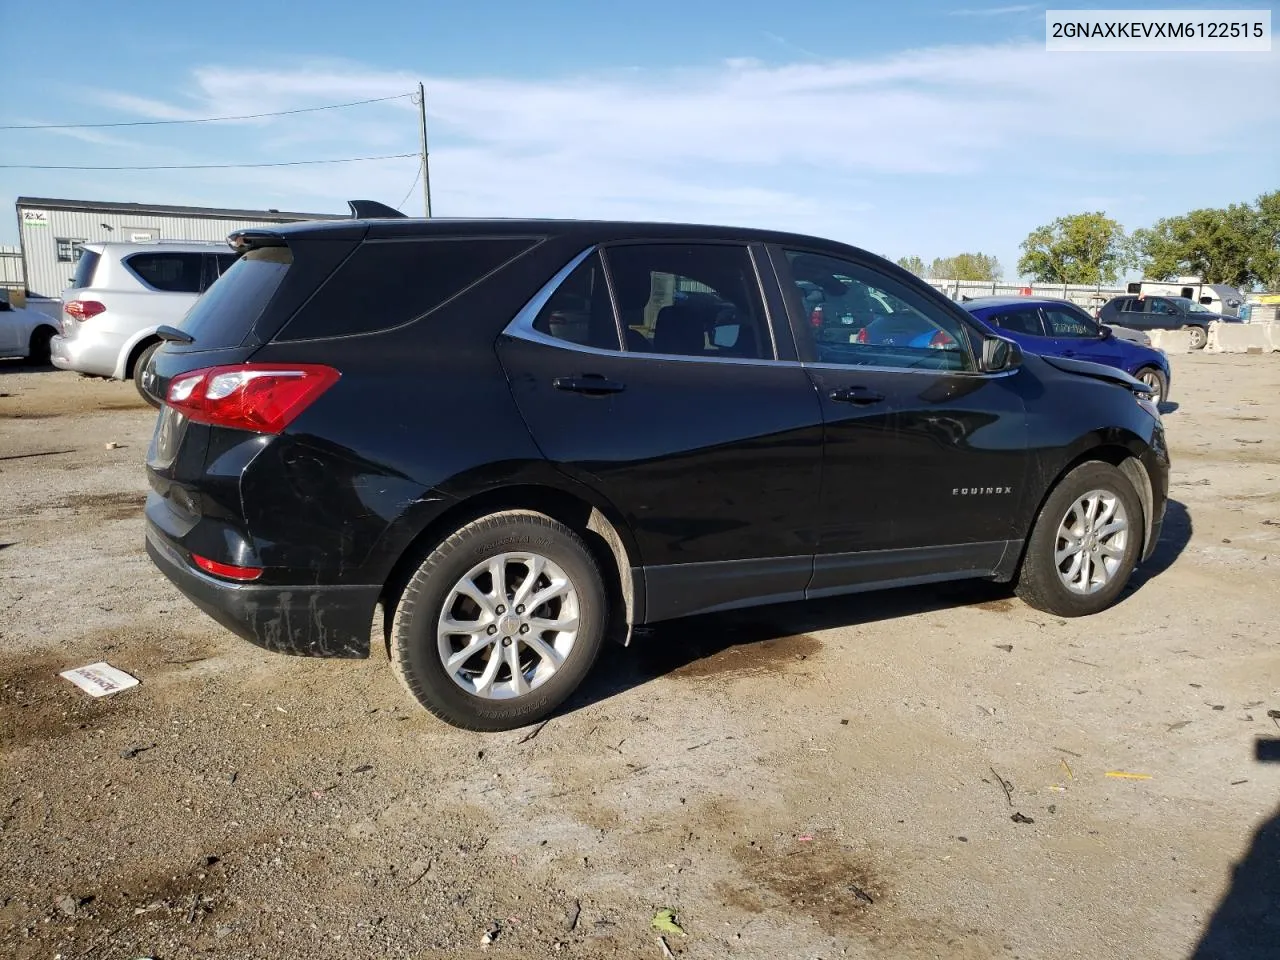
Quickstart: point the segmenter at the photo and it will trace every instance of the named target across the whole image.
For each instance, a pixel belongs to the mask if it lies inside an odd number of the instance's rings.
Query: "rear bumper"
[[[267,650],[301,656],[352,658],[368,657],[373,614],[380,592],[380,586],[331,585],[327,586],[233,583],[208,576],[191,565],[187,556],[148,519],[146,530],[146,549],[153,562],[168,579],[203,612],[240,637]]]
[[[58,368],[107,377],[115,376],[123,340],[101,335],[86,335],[80,330],[80,335],[69,339],[61,335],[56,335],[51,339],[50,347],[52,363]]]

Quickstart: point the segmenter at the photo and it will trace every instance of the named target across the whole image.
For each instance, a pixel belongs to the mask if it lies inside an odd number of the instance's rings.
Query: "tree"
[[[925,273],[925,265],[922,259],[917,256],[904,256],[897,259],[897,265],[919,277],[923,277]]]
[[[1255,204],[1257,219],[1251,261],[1251,271],[1254,280],[1269,290],[1280,291],[1280,189],[1259,196]]]
[[[1041,282],[1058,283],[1095,284],[1114,282],[1130,260],[1129,247],[1122,225],[1101,212],[1067,215],[1032,231],[1021,244],[1023,254],[1018,263],[1018,272]]]
[[[1180,275],[1195,275],[1210,283],[1223,283],[1242,288],[1255,285],[1280,286],[1280,190],[1259,196],[1254,204],[1232,204],[1225,208],[1206,208],[1159,220],[1151,228],[1135,231],[1133,239],[1137,265],[1152,279],[1167,279]]]
[[[927,269],[927,276],[934,279],[946,279],[968,281],[993,281],[1001,278],[1002,269],[997,258],[980,253],[962,253],[951,257],[935,258]]]

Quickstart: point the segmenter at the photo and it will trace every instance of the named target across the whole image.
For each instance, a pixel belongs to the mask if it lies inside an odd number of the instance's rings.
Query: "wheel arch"
[[[33,326],[28,338],[28,356],[32,356],[35,352],[38,344],[43,340],[46,345],[59,331],[57,326],[48,322],[39,322]]]
[[[530,511],[543,514],[564,524],[581,536],[604,574],[610,605],[609,636],[624,646],[630,643],[632,624],[644,621],[644,585],[637,551],[628,527],[612,506],[558,487],[536,483],[521,483],[487,490],[456,501],[426,524],[400,553],[384,582],[380,600],[383,610],[384,634],[388,631],[400,595],[423,559],[439,544],[460,528],[481,517],[504,511]]]
[[[140,335],[122,351],[123,365],[118,365],[117,371],[119,375],[117,379],[128,380],[133,376],[135,365],[142,352],[153,344],[162,342],[162,338],[157,335],[154,330],[145,331]]]
[[[1035,524],[1048,499],[1070,472],[1086,462],[1104,462],[1119,469],[1132,484],[1138,496],[1142,510],[1143,538],[1142,558],[1147,558],[1154,546],[1152,540],[1155,528],[1151,521],[1154,511],[1154,491],[1151,479],[1134,445],[1138,438],[1109,437],[1079,451],[1065,463],[1044,489],[1043,494],[1035,505],[1015,555],[1005,559],[996,579],[1005,582],[1016,578],[1024,558],[1026,546]]]

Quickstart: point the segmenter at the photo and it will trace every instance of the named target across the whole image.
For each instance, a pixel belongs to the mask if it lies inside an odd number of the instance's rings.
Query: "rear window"
[[[322,286],[304,309],[287,324],[276,340],[300,340],[366,333],[398,326],[426,315],[537,242],[531,238],[486,238],[400,241],[366,241]]]
[[[100,254],[92,250],[82,249],[75,273],[71,284],[72,288],[86,288],[92,285],[97,266],[100,260]]]
[[[156,252],[152,253],[136,254],[127,258],[124,264],[143,282],[157,291],[196,294],[200,292],[203,263],[203,253]]]
[[[292,262],[292,255],[286,247],[269,247],[248,252],[233,264],[196,302],[178,326],[194,338],[193,349],[217,349],[238,346],[243,342],[279,287]]]

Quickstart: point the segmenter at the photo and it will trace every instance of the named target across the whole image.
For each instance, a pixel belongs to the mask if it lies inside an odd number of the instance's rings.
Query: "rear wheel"
[[[1190,346],[1192,350],[1199,350],[1204,348],[1207,342],[1207,332],[1204,327],[1196,326],[1186,326],[1183,329],[1190,334]]]
[[[513,511],[494,514],[464,526],[433,551],[414,572],[397,603],[390,632],[390,655],[396,674],[408,691],[433,714],[458,727],[485,731],[507,730],[539,721],[552,713],[578,686],[593,665],[600,650],[606,622],[606,595],[600,570],[581,538],[568,527],[540,514]]]
[[[51,341],[55,331],[51,327],[42,326],[37,328],[32,332],[29,343],[28,358],[33,365],[48,365],[51,361]]]
[[[1136,378],[1154,390],[1156,395],[1155,399],[1159,403],[1163,403],[1167,400],[1168,384],[1167,379],[1162,371],[1153,367],[1144,367],[1137,372]]]
[[[1112,605],[1122,592],[1138,561],[1145,527],[1141,504],[1130,482],[1118,468],[1103,462],[1087,462],[1068,473],[1048,497],[1035,522],[1025,552],[1017,592],[1031,607],[1060,616],[1073,617],[1097,613]]]
[[[148,371],[150,362],[157,349],[161,346],[162,342],[158,341],[146,347],[135,360],[133,370],[133,381],[138,392],[145,401],[157,409],[161,404],[160,399],[152,395],[146,388],[145,382],[149,375]]]

